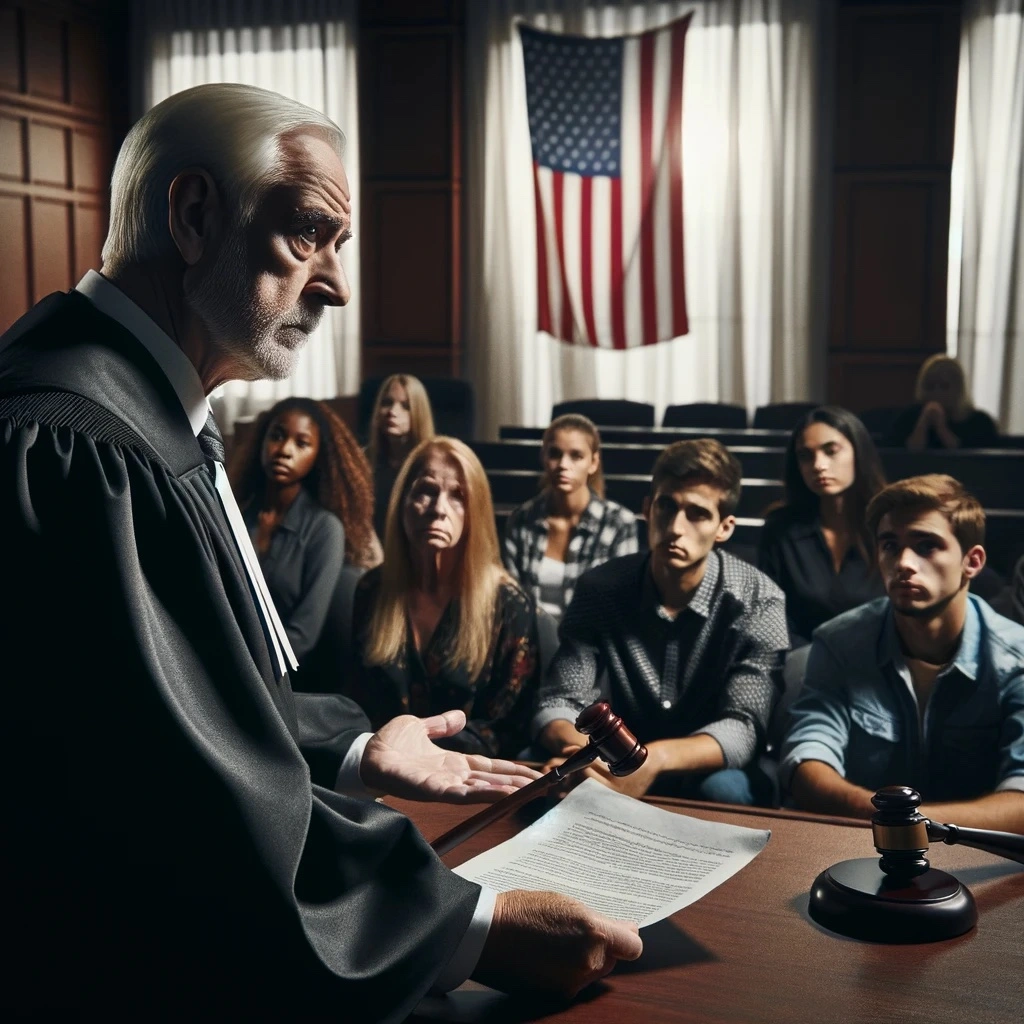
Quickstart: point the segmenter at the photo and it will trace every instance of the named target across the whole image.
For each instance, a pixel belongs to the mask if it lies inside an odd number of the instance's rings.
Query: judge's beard
[[[241,370],[239,378],[251,380],[265,379],[280,380],[291,375],[300,347],[319,324],[323,310],[299,303],[290,309],[276,310],[253,294],[252,282],[249,276],[245,239],[241,229],[236,228],[226,237],[214,265],[197,283],[191,283],[187,275],[184,291],[185,302],[205,328],[213,346],[230,355]],[[279,332],[284,325],[301,327],[302,335],[295,331]],[[281,338],[288,338],[293,344],[286,344]]]

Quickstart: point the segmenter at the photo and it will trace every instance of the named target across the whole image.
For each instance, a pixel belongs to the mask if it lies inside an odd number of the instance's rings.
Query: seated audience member
[[[1009,581],[998,595],[992,599],[991,604],[996,611],[1018,623],[1024,624],[1024,553],[1015,564]]]
[[[605,498],[598,429],[587,417],[570,413],[554,420],[542,436],[543,489],[537,497],[514,510],[505,525],[504,560],[507,570],[532,594],[536,602],[557,619],[571,601],[577,579],[589,569],[618,556],[634,553],[638,550],[635,516],[622,506]]]
[[[372,526],[372,492],[369,465],[356,441],[340,418],[321,402],[303,398],[285,398],[259,417],[250,442],[232,459],[232,485],[271,594],[297,658],[302,659],[317,642],[339,574],[344,562],[366,567],[380,563],[381,547]]]
[[[650,751],[646,765],[628,778],[615,779],[601,766],[590,773],[612,787],[638,797],[656,785],[657,792],[735,803],[753,803],[759,796],[755,775],[744,771],[763,749],[766,728],[780,688],[782,659],[788,647],[784,598],[776,584],[749,564],[715,548],[733,533],[742,473],[738,461],[718,441],[705,439],[670,444],[655,463],[650,495],[643,503],[651,552],[615,558],[582,576],[560,628],[560,645],[543,683],[534,724],[538,744],[562,758],[587,740],[572,727],[578,712],[599,697],[598,677],[607,672],[610,704]]]
[[[377,535],[383,539],[390,496],[399,470],[408,454],[421,442],[433,438],[435,433],[432,411],[429,399],[422,383],[418,378],[407,374],[394,374],[385,379],[378,390],[370,423],[370,435],[367,453],[373,473],[374,503],[374,528]]]
[[[914,450],[929,448],[982,448],[995,444],[999,429],[988,414],[973,407],[962,366],[956,359],[939,353],[927,359],[920,369],[916,386],[917,403],[900,413],[887,433],[884,444],[893,447],[905,446]]]
[[[416,447],[400,470],[388,511],[383,565],[363,575],[355,592],[352,633],[358,661],[345,692],[362,706],[372,722],[382,724],[399,715],[464,710],[469,723],[464,731],[446,742],[464,752],[514,756],[525,747],[538,684],[538,647],[534,602],[502,568],[488,481],[481,465],[469,447],[454,438],[436,437]]]
[[[985,602],[968,593],[967,582],[984,566],[984,514],[978,502],[950,476],[932,475],[898,481],[879,493],[868,508],[868,523],[876,540],[878,564],[888,596],[842,615],[815,631],[802,692],[791,709],[791,721],[782,756],[781,775],[799,806],[820,812],[867,817],[874,812],[870,799],[878,788],[893,784],[912,786],[922,794],[925,816],[968,826],[1024,832],[1024,628],[995,613]]]
[[[794,648],[808,644],[813,629],[834,616],[885,593],[873,564],[873,544],[865,525],[865,511],[870,500],[886,483],[874,443],[858,418],[842,408],[827,406],[811,410],[793,431],[785,455],[785,502],[767,515],[759,540],[758,567],[778,583],[785,595],[790,638]]]

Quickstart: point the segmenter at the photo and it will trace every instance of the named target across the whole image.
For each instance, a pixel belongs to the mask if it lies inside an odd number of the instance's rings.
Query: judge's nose
[[[306,294],[325,305],[336,306],[344,306],[350,301],[351,291],[346,272],[342,264],[340,252],[335,252],[329,247],[321,252],[321,260],[315,268],[306,289]]]

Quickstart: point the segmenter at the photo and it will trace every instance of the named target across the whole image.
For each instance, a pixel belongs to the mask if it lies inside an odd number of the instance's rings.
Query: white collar
[[[147,350],[163,371],[178,397],[187,416],[194,435],[198,436],[210,413],[210,407],[195,367],[174,341],[139,307],[112,283],[94,270],[89,270],[74,289],[89,299],[100,312],[115,320],[131,333]]]

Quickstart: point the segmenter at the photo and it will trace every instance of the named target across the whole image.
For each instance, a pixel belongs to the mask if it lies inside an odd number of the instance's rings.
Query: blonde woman
[[[981,448],[993,445],[998,437],[998,428],[988,414],[973,407],[962,366],[956,359],[938,353],[926,359],[919,372],[916,385],[916,404],[903,411],[893,424],[885,441],[885,445],[919,450],[927,448]]]
[[[406,457],[420,442],[433,438],[435,433],[431,405],[422,382],[414,376],[406,374],[394,374],[385,379],[378,390],[370,422],[370,435],[367,453],[373,471],[375,503],[374,526],[377,534],[383,537],[390,496],[399,471]]]
[[[353,614],[353,634],[357,665],[345,693],[361,705],[376,727],[401,714],[429,715],[455,709],[465,710],[468,722],[465,731],[441,743],[461,751],[503,757],[513,756],[528,745],[528,728],[539,680],[535,609],[532,600],[507,574],[501,564],[489,486],[481,463],[464,443],[446,436],[419,443],[400,469],[387,513],[384,563],[361,578],[356,591]]]
[[[542,489],[538,496],[514,510],[506,523],[503,552],[505,566],[544,609],[558,619],[570,602],[578,579],[584,572],[613,558],[634,553],[639,549],[635,515],[620,505],[605,498],[598,429],[589,418],[575,414],[566,414],[555,419],[543,434],[541,451]]]

